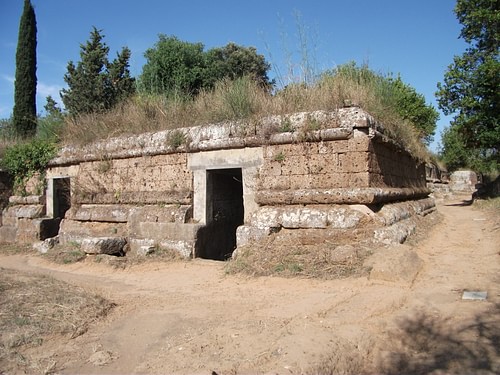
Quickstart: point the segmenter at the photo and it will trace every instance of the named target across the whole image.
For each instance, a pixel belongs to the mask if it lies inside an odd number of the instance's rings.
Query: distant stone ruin
[[[282,230],[290,230],[291,235],[327,231],[349,234],[361,232],[379,242],[402,242],[415,228],[414,216],[427,214],[434,209],[434,202],[428,195],[425,164],[419,161],[385,135],[383,127],[361,108],[351,107],[332,112],[321,111],[265,118],[259,123],[229,122],[107,139],[87,146],[66,146],[51,163],[45,177],[47,186],[45,195],[10,198],[10,206],[3,211],[4,222],[0,229],[0,241],[34,242],[58,235],[61,243],[73,243],[89,254],[145,255],[159,248],[173,249],[186,257],[198,257],[221,260],[229,258],[237,247],[262,240]]]

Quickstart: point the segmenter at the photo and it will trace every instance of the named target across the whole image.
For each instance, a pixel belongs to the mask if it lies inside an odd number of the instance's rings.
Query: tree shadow
[[[436,373],[457,374],[500,374],[500,304],[496,304],[486,311],[475,316],[471,322],[459,326],[453,325],[450,319],[444,319],[436,318],[426,313],[420,313],[415,318],[406,319],[399,324],[399,332],[395,335],[401,346],[400,351],[392,353],[388,358],[383,370],[383,374],[406,374],[410,375]]]
[[[473,199],[469,199],[471,200],[462,200],[462,202],[458,203],[449,204],[445,204],[445,206],[469,206],[473,204]]]

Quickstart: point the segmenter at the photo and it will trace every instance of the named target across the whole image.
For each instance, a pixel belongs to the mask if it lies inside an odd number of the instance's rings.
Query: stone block
[[[264,206],[259,208],[252,216],[250,220],[250,223],[252,227],[264,228],[269,227],[281,227],[281,208],[277,207]]]
[[[305,175],[292,175],[287,177],[289,185],[289,188],[293,190],[300,189],[307,189],[311,188],[313,184],[312,179],[313,176],[307,174]]]
[[[165,206],[153,205],[148,205],[146,206],[130,208],[129,225],[132,231],[136,231],[137,227],[140,223],[148,222],[179,223],[187,223],[192,217],[192,205],[169,205]]]
[[[142,238],[147,238],[159,241],[167,239],[176,240],[192,240],[196,239],[196,234],[199,228],[204,225],[198,224],[165,223],[157,222],[158,223],[150,222],[141,222],[138,226],[137,237]]]
[[[129,214],[130,209],[126,206],[120,205],[89,205],[85,204],[78,207],[74,212],[73,209],[71,217],[73,220],[86,221],[109,222],[127,222]]]
[[[324,210],[311,208],[304,208],[300,210],[300,228],[326,228],[328,224],[328,215]]]
[[[17,224],[17,217],[2,215],[2,225],[7,226],[16,226]]]
[[[327,218],[328,225],[333,228],[344,229],[353,228],[357,227],[361,220],[365,215],[359,211],[353,210],[347,208],[337,207],[338,208],[333,208],[328,211]]]
[[[350,173],[349,176],[349,187],[369,187],[370,181],[370,176],[368,172],[361,172],[357,173]]]
[[[238,227],[236,233],[236,239],[238,247],[243,246],[250,243],[254,243],[259,241],[268,236],[276,230],[276,228],[266,227],[257,227],[244,225]]]
[[[363,151],[365,152],[370,150],[371,139],[366,136],[362,135],[354,137],[353,137],[348,140],[348,147],[349,151]]]
[[[260,178],[260,184],[259,188],[265,190],[286,190],[290,189],[290,182],[288,177],[286,176],[263,176],[261,173]]]
[[[143,254],[148,251],[145,249],[154,249],[158,242],[151,239],[132,238],[128,238],[128,249],[131,254],[140,256],[141,255],[145,255],[147,254]]]
[[[281,220],[281,225],[285,228],[293,229],[294,228],[326,228],[328,224],[327,220],[328,216],[325,210],[315,208],[293,207],[286,207],[282,209]]]
[[[13,226],[5,226],[5,225],[0,227],[0,243],[12,243],[16,242],[17,228]]]
[[[404,243],[409,236],[414,233],[416,228],[416,224],[410,219],[408,219],[389,226],[377,229],[374,232],[374,240],[388,245],[395,244],[400,244]]]
[[[10,196],[9,199],[9,203],[12,205],[36,205],[45,204],[45,195],[31,195],[27,196]]]
[[[65,219],[61,221],[59,234],[61,243],[67,243],[73,241],[77,241],[82,238],[89,237],[127,237],[127,228],[126,224],[122,223],[87,222]]]
[[[310,176],[310,189],[328,189],[348,187],[349,179],[349,174],[343,173],[325,173],[327,174],[315,175]]]
[[[159,244],[160,248],[176,251],[184,257],[188,258],[192,256],[195,246],[195,240],[162,240]]]
[[[367,172],[369,169],[369,152],[350,152],[345,154],[346,156],[344,160],[344,166],[348,171],[352,173]]]
[[[282,154],[283,160],[281,161],[281,165],[282,175],[289,176],[293,175],[297,175],[304,176],[308,174],[308,165],[307,158],[303,155],[290,155]]]
[[[43,240],[41,233],[41,220],[33,220],[25,218],[19,218],[17,222],[17,227],[16,242],[21,243],[31,243],[35,241]]]
[[[122,237],[93,237],[89,238],[83,238],[80,243],[80,249],[87,254],[106,254],[111,255],[116,254],[120,254],[124,253],[124,248],[127,243],[126,239]]]
[[[4,212],[4,216],[8,217],[25,218],[37,218],[41,217],[45,215],[45,205],[18,205],[12,206],[7,208]]]
[[[59,237],[55,236],[57,237],[54,237],[48,238],[43,241],[41,241],[33,243],[33,249],[37,251],[42,254],[46,253],[50,250],[57,244],[59,243]]]

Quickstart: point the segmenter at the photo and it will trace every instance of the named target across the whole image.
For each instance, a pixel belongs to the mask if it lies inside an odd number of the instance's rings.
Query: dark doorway
[[[53,180],[53,217],[56,218],[63,219],[66,212],[71,206],[71,193],[70,178],[57,178]]]
[[[234,169],[227,169],[207,170],[206,213],[206,221],[207,225],[199,231],[196,249],[196,256],[207,259],[220,260],[226,260],[231,257],[232,253],[236,247],[236,231],[237,227],[243,224],[244,218],[242,171],[239,167]]]

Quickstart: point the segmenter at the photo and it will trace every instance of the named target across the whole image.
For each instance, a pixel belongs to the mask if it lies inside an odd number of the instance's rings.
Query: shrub
[[[14,178],[14,189],[25,193],[25,185],[28,179],[36,173],[43,173],[47,167],[48,163],[56,154],[57,149],[54,143],[48,141],[35,138],[28,142],[24,143],[19,143],[9,147],[5,151],[2,163],[5,168]]]

